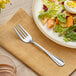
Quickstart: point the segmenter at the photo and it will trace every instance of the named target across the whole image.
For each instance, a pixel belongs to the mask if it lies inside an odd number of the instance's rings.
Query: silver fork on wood
[[[34,41],[33,41],[31,36],[22,26],[18,24],[19,25],[16,25],[14,29],[15,31],[23,42],[28,43],[33,43],[34,44],[43,50],[55,63],[59,66],[64,66],[65,62],[64,64],[64,61],[57,57],[52,54],[45,49],[37,43]]]

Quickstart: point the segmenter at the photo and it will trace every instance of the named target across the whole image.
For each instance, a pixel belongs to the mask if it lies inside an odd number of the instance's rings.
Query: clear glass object
[[[9,57],[2,55],[0,55],[0,76],[16,76],[16,68],[14,63]]]

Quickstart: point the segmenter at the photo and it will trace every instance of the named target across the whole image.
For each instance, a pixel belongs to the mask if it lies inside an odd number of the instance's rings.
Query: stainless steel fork
[[[16,25],[14,29],[15,31],[21,39],[23,42],[28,43],[32,43],[36,45],[44,51],[58,66],[64,66],[65,62],[64,64],[64,61],[57,57],[52,54],[45,49],[37,43],[34,41],[33,41],[31,36],[22,26],[18,24],[19,25]]]

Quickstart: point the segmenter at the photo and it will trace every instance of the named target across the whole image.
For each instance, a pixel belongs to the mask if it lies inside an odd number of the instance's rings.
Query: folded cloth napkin
[[[9,52],[19,59],[25,64],[27,65],[41,76],[68,76],[71,72],[75,70],[76,66],[76,49],[72,49],[60,46],[61,45],[58,45],[47,38],[40,32],[33,20],[32,17],[29,16],[23,9],[19,9],[19,11],[13,16],[11,20],[10,20],[5,24],[2,26],[0,26],[0,46],[1,46],[7,50]],[[66,63],[65,66],[61,67],[58,67],[42,50],[36,46],[30,43],[25,43],[22,41],[20,39],[17,34],[16,34],[14,30],[14,26],[18,25],[16,24],[19,24],[23,26],[30,34],[33,38],[33,40],[40,44],[42,46],[50,52],[51,52],[55,55],[59,57],[64,60],[65,60]]]

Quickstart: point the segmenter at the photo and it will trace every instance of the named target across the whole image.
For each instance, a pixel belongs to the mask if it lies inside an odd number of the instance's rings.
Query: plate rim
[[[67,44],[60,41],[56,40],[48,35],[42,28],[39,24],[36,18],[35,12],[33,11],[35,11],[35,7],[37,0],[33,0],[32,7],[32,12],[33,18],[37,26],[42,33],[48,38],[54,42],[60,45],[70,48],[76,49],[76,46],[70,45]]]

